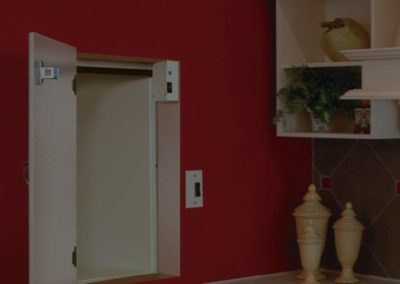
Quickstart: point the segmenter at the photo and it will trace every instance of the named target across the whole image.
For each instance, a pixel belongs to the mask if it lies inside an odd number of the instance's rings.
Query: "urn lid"
[[[295,217],[318,218],[331,216],[331,212],[325,207],[320,203],[321,198],[320,197],[316,191],[316,188],[314,184],[312,184],[308,187],[308,191],[305,195],[303,199],[304,201],[301,205],[294,210],[293,214]]]
[[[316,229],[315,228],[312,224],[312,221],[310,220],[308,221],[303,233],[300,235],[298,240],[296,240],[300,243],[309,243],[307,244],[314,243],[322,243],[323,241],[321,237],[316,233]]]
[[[345,209],[343,210],[341,215],[342,217],[334,223],[333,228],[336,230],[357,231],[360,231],[364,229],[364,227],[355,217],[356,215],[353,209],[352,204],[351,202],[347,202],[345,206]]]

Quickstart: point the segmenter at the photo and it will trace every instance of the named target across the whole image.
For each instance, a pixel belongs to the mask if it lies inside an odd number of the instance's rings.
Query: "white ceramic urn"
[[[341,275],[334,280],[339,283],[355,283],[359,281],[354,275],[353,271],[353,267],[358,257],[360,249],[362,236],[362,232],[364,228],[362,224],[355,218],[356,214],[353,210],[351,202],[347,202],[343,211],[342,216],[333,226],[335,238],[335,244],[337,256],[342,268]]]
[[[315,284],[319,283],[316,277],[319,266],[322,253],[323,241],[321,237],[317,233],[310,219],[303,232],[297,240],[299,248],[301,264],[303,268],[304,278],[301,284]]]
[[[308,187],[308,191],[303,199],[304,201],[301,205],[294,210],[293,215],[295,216],[297,237],[299,239],[300,236],[304,231],[309,221],[311,221],[315,229],[317,235],[321,236],[322,242],[322,249],[324,248],[326,239],[327,229],[328,220],[331,215],[330,211],[320,203],[321,198],[316,191],[316,188],[314,184],[312,184]],[[316,277],[319,280],[323,279],[326,277],[318,270]],[[301,279],[305,278],[304,271],[296,276],[297,278]]]

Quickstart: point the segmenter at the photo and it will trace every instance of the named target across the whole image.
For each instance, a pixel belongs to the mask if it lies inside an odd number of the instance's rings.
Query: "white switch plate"
[[[179,61],[165,60],[167,61],[161,61],[154,64],[153,71],[154,92],[156,97],[156,101],[179,101],[179,88],[180,90],[179,81]]]
[[[202,177],[203,175],[202,170],[192,170],[190,171],[186,171],[186,208],[194,208],[203,207],[203,181]]]

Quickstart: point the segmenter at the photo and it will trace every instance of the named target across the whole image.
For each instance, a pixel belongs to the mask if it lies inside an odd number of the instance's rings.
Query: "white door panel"
[[[32,32],[30,36],[29,81],[29,150],[30,172],[29,198],[30,272],[30,284],[71,284],[76,282],[76,269],[72,263],[72,252],[75,245],[76,235],[76,98],[72,89],[72,81],[76,71],[76,52],[75,48]],[[40,85],[35,82],[35,68],[43,61],[44,66],[60,67],[60,77],[54,80],[48,79]]]

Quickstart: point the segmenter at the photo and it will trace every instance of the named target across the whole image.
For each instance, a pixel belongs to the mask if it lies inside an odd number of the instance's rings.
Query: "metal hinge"
[[[43,62],[39,62],[36,67],[36,84],[38,85],[42,85],[45,79],[58,79],[60,74],[60,68],[58,67],[45,67]]]
[[[24,163],[23,172],[23,177],[25,181],[26,185],[30,186],[29,185],[29,168],[30,166],[29,161],[25,161]]]
[[[74,266],[75,268],[77,265],[77,253],[76,246],[75,246],[73,251],[72,254],[72,263]]]
[[[72,89],[75,95],[77,95],[77,86],[76,79],[76,75],[75,75],[72,81]]]

